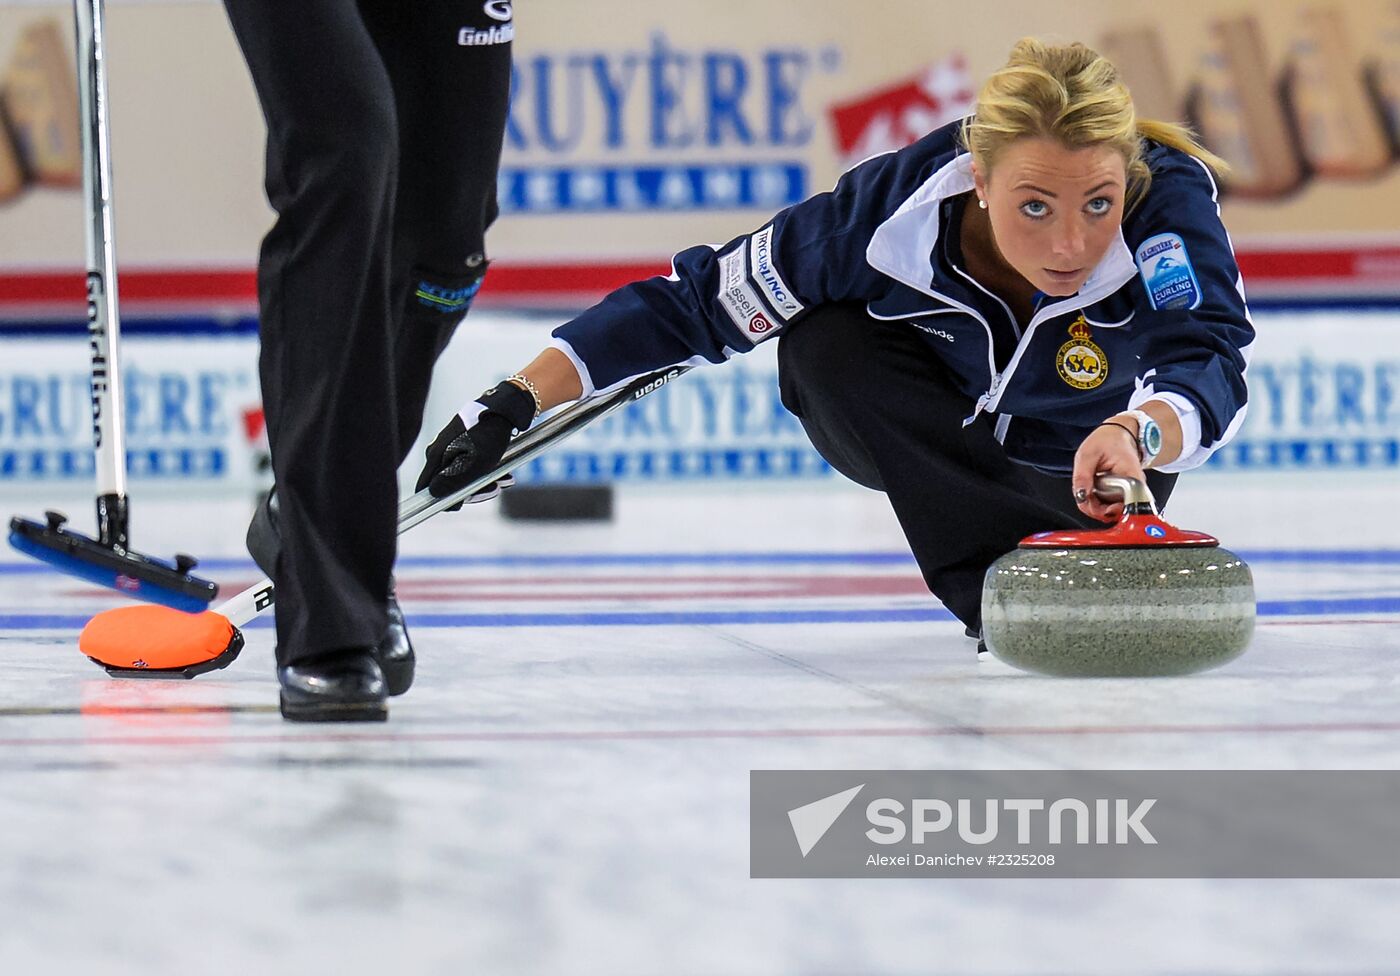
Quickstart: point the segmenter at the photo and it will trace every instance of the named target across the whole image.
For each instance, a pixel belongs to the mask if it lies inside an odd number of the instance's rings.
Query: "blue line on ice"
[[[940,606],[912,608],[852,608],[773,610],[698,610],[619,612],[493,613],[409,613],[409,624],[416,628],[460,628],[672,626],[701,625],[850,623],[896,623],[950,621],[953,616]],[[1400,613],[1400,597],[1360,597],[1356,598],[1262,601],[1257,605],[1260,618]],[[0,614],[0,632],[24,630],[81,630],[89,617],[69,614]],[[266,614],[249,626],[257,628],[272,627],[272,617]]]

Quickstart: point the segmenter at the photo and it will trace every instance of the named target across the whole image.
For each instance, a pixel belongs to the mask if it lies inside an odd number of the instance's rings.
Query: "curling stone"
[[[1148,487],[1136,479],[1099,475],[1094,491],[1103,501],[1123,499],[1122,519],[1110,529],[1042,532],[1023,539],[1018,548],[994,562],[985,575],[982,597],[983,639],[996,657],[1021,669],[1048,675],[1092,677],[1185,675],[1221,665],[1242,654],[1252,637],[1256,615],[1252,575],[1246,563],[1207,534],[1179,529],[1161,520]]]

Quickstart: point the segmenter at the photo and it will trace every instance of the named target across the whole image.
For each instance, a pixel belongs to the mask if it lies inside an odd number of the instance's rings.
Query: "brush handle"
[[[426,489],[400,501],[398,528],[400,534],[461,502],[600,418],[667,385],[693,367],[678,365],[639,377],[609,392],[576,403],[562,410],[515,438],[496,467],[449,496],[436,498]],[[275,602],[274,585],[270,579],[264,579],[232,597],[213,610],[227,618],[235,627],[242,627]]]
[[[105,40],[104,0],[74,0],[85,214],[87,312],[91,366],[90,384],[98,509],[98,541],[106,546],[124,548],[127,542],[126,469],[124,406],[119,359],[120,332],[114,232]]]

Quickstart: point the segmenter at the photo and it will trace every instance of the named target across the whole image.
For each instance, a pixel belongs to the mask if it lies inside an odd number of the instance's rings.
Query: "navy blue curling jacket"
[[[568,355],[581,374],[585,395],[609,389],[645,373],[678,363],[716,363],[801,325],[804,315],[823,303],[861,301],[871,316],[916,329],[933,355],[945,362],[968,401],[968,423],[985,411],[996,415],[996,432],[1011,458],[1050,472],[1070,471],[1075,450],[1090,430],[1109,416],[1152,399],[1167,403],[1182,421],[1184,448],[1164,472],[1195,468],[1234,435],[1246,412],[1245,371],[1254,334],[1231,244],[1220,219],[1215,182],[1203,163],[1177,150],[1149,142],[1146,158],[1154,177],[1148,193],[1127,216],[1108,251],[1075,296],[1045,298],[1023,331],[1004,304],[959,269],[950,200],[974,188],[969,156],[958,143],[955,123],[937,130],[906,149],[869,159],[846,173],[834,189],[780,212],[760,229],[720,247],[696,246],[675,255],[673,274],[629,284],[554,332],[554,345]]]

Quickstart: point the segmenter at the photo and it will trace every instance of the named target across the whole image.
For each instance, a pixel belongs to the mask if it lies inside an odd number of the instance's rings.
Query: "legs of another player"
[[[392,301],[395,312],[394,357],[400,459],[407,456],[420,430],[433,366],[465,314],[486,271],[485,232],[497,215],[496,182],[508,111],[513,27],[509,4],[461,3],[454,0],[425,0],[407,5],[399,0],[363,0],[364,17],[391,79],[399,123],[400,162],[395,207]],[[461,43],[464,37],[486,39],[493,43]]]
[[[268,125],[266,192],[279,217],[262,246],[259,266],[262,348],[260,369],[280,510],[276,614],[279,664],[317,666],[373,646],[385,632],[389,578],[395,552],[398,442],[392,368],[390,265],[394,192],[398,181],[397,118],[390,81],[354,0],[226,0],[227,11],[250,68]],[[341,668],[347,690],[382,699],[383,688],[372,662]]]

